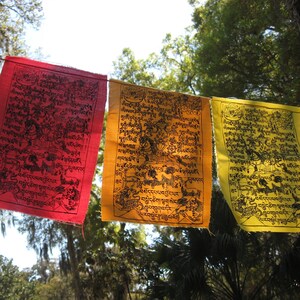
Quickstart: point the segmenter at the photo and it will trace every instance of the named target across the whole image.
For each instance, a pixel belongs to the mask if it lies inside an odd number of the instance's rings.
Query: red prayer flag
[[[79,70],[35,61],[24,58],[12,57],[6,57],[0,80],[0,208],[71,223],[82,224],[86,215],[97,158],[102,129],[107,89],[107,76]]]

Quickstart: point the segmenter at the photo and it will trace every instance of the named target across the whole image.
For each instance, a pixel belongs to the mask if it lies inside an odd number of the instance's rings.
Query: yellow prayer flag
[[[245,231],[300,232],[300,108],[290,106],[246,100],[238,100],[219,98],[213,98],[212,103],[214,128],[216,144],[219,179],[222,191],[238,223]]]
[[[212,177],[211,171],[212,155],[211,125],[209,99],[172,92],[168,92],[129,84],[111,79],[109,97],[109,111],[107,123],[102,194],[102,220],[106,221],[113,220],[129,222],[176,226],[208,227],[210,216],[210,208]]]

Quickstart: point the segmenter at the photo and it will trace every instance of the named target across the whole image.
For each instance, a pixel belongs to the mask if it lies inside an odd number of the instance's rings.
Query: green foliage
[[[24,271],[20,272],[17,266],[12,265],[12,260],[9,260],[1,255],[0,256],[0,287],[1,285],[0,294],[0,300],[22,300],[31,299],[31,297],[34,293],[35,286],[34,282],[30,282],[30,273]]]
[[[23,234],[27,234],[27,242],[29,247],[35,250],[41,259],[45,260],[49,260],[49,256],[52,252],[52,248],[56,247],[65,248],[65,238],[61,224],[48,219],[35,217],[28,215],[23,215],[22,219],[19,220],[18,225],[18,230]]]
[[[87,215],[83,229],[43,219],[26,216],[20,225],[20,231],[28,234],[28,244],[40,255],[40,259],[29,273],[20,273],[10,262],[0,259],[0,280],[1,286],[0,299],[13,299],[10,295],[21,295],[19,299],[212,299],[297,299],[300,287],[300,234],[246,233],[239,228],[217,184],[213,187],[210,230],[163,227],[155,226],[156,237],[149,246],[146,242],[145,227],[115,222],[102,222],[100,209],[101,197],[101,184],[105,131],[104,125],[98,159],[98,163]],[[212,96],[248,98],[299,105],[300,46],[297,1],[269,0],[208,0],[205,6],[200,6],[198,0],[188,0],[195,8],[194,16],[195,30],[188,29],[185,35],[174,38],[166,34],[160,54],[150,54],[147,59],[136,59],[132,50],[125,48],[115,65],[114,77],[135,84],[167,90]],[[24,18],[20,29],[5,29],[5,23],[9,18],[7,4],[15,1],[0,1],[0,48],[11,51],[19,51],[12,41],[25,22],[34,23],[40,18],[39,14]],[[57,265],[50,262],[49,254],[55,246],[62,251]],[[37,7],[25,11],[39,12],[39,1],[26,1],[22,3],[36,3]],[[25,287],[26,294],[19,286]]]
[[[140,267],[143,263],[144,257],[144,253],[147,248],[143,226],[128,226],[127,230],[125,223],[111,222],[102,222],[99,207],[99,197],[95,197],[99,191],[95,190],[93,195],[90,201],[89,210],[85,224],[85,237],[80,239],[80,248],[82,252],[82,258],[79,266],[84,294],[91,299],[126,299],[126,295],[138,292],[143,283],[143,277],[141,276]]]
[[[162,49],[159,55],[153,53],[149,55],[147,59],[136,59],[132,50],[127,48],[123,50],[122,54],[117,61],[113,63],[115,70],[112,74],[113,77],[131,83],[165,90],[190,93],[195,94],[195,86],[197,79],[197,72],[194,65],[194,52],[196,40],[193,38],[192,29],[188,29],[185,36],[181,36],[173,39],[171,35],[167,34],[164,40]]]
[[[266,1],[254,0],[210,0],[203,6],[197,6],[198,1],[190,1],[195,7],[193,18],[196,30],[188,29],[185,35],[174,39],[168,34],[164,40],[160,54],[150,54],[148,58],[137,60],[130,49],[124,49],[118,61],[114,63],[115,70],[112,75],[118,79],[137,84],[167,90],[210,96],[233,97],[298,105],[300,96],[300,32],[298,25],[300,10],[295,1],[271,0]]]
[[[134,55],[134,54],[130,48],[123,49],[122,54],[119,58],[117,62],[112,62],[115,70],[112,74],[112,76],[121,80],[125,80],[130,83],[133,83],[139,85],[150,86],[155,80],[155,73],[152,69],[153,61],[157,60],[155,54],[150,55],[148,61],[142,60],[137,60]]]
[[[40,25],[40,21],[42,17],[42,1],[38,0],[0,0],[0,55],[17,55],[24,54],[25,50],[24,35],[27,24],[31,25],[36,28]]]
[[[205,6],[199,7],[195,10],[194,18],[199,46],[196,51],[198,68],[201,75],[201,81],[198,86],[202,93],[209,96],[234,97],[240,98],[266,100],[279,103],[299,104],[300,92],[300,33],[293,22],[292,16],[286,5],[286,1],[270,0],[265,1],[255,0],[248,1],[230,0],[208,0]]]
[[[194,50],[196,46],[196,41],[193,37],[191,28],[187,30],[185,35],[173,39],[171,35],[168,33],[163,41],[163,46],[159,56],[156,62],[156,65],[160,75],[159,74],[158,81],[160,82],[159,87],[160,89],[175,91],[185,93],[195,94],[196,92],[194,87],[197,80],[197,73],[194,63],[195,61]]]
[[[71,277],[70,275],[66,276],[63,277],[59,275],[56,275],[52,277],[45,283],[37,283],[36,285],[35,292],[31,299],[32,300],[73,300],[74,298],[74,291],[71,285]]]
[[[295,17],[296,1],[222,0],[210,0],[203,6],[199,6],[199,1],[189,1],[195,8],[194,16],[195,32],[189,31],[185,37],[179,37],[174,40],[167,36],[160,55],[152,55],[145,60],[127,60],[125,64],[114,64],[118,69],[115,73],[119,79],[156,88],[199,94],[207,96],[233,97],[299,105],[300,92],[300,32]],[[299,293],[300,283],[298,273],[300,261],[299,234],[258,233],[246,233],[239,228],[217,184],[213,185],[210,233],[206,230],[190,229],[157,228],[159,237],[149,249],[149,261],[143,265],[147,280],[147,294],[149,298],[166,299],[295,299]],[[151,78],[147,82],[139,80],[138,76],[141,69],[144,78]],[[132,61],[135,62],[133,78],[131,75]]]
[[[42,2],[38,0],[0,0],[0,56],[13,55],[21,55],[26,53],[24,40],[24,36],[26,25],[31,25],[36,28],[40,25],[40,21],[42,17]],[[0,210],[0,216],[1,234],[5,235],[7,225],[14,225],[16,218],[12,213]]]

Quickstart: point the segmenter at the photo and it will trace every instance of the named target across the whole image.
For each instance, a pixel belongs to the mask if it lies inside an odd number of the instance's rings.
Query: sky
[[[96,73],[109,74],[112,70],[112,62],[117,60],[124,48],[128,47],[132,49],[137,58],[145,58],[151,53],[160,51],[163,39],[167,33],[171,33],[174,37],[184,33],[185,28],[192,24],[191,17],[193,8],[188,4],[188,0],[101,0],[43,0],[45,17],[39,32],[31,30],[27,34],[29,44],[34,48],[41,47],[48,62],[65,65]]]
[[[28,28],[26,38],[26,42],[32,51],[40,47],[44,56],[43,60],[50,63],[72,67],[87,71],[108,75],[114,70],[112,62],[117,60],[124,48],[130,48],[138,59],[147,58],[150,53],[160,51],[164,37],[169,33],[174,37],[184,34],[186,28],[192,24],[192,14],[193,8],[188,4],[188,0],[76,0],[43,0],[44,16],[41,26],[38,31]],[[37,256],[33,250],[28,250],[26,246],[26,235],[20,235],[15,228],[8,228],[6,238],[0,237],[0,253],[10,259],[21,269],[30,267],[36,262]]]

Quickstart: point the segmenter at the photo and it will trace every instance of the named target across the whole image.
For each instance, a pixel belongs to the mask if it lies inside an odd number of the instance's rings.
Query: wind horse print
[[[118,81],[110,80],[109,104],[104,159],[104,167],[102,193],[102,221],[115,220],[126,222],[130,222],[177,226],[207,227],[209,226],[212,176],[212,154],[211,125],[209,99],[177,93],[164,91],[133,85]]]
[[[299,141],[300,133],[300,108],[289,106],[245,100],[236,100],[220,98],[212,98],[213,118],[217,151],[218,173],[222,191],[238,223],[242,229],[249,231],[300,232],[300,145]]]
[[[69,68],[57,66],[18,57],[6,57],[0,80],[0,208],[11,210],[64,222],[80,224],[84,221],[89,201],[92,182],[96,165],[106,99],[107,81],[105,76]]]

